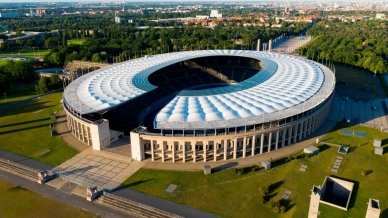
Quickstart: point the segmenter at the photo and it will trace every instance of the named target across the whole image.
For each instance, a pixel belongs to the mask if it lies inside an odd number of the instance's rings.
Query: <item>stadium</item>
[[[335,84],[335,78],[333,72],[325,66],[302,57],[273,53],[244,50],[200,50],[169,53],[147,56],[112,65],[89,73],[75,80],[66,87],[63,99],[68,127],[74,137],[97,150],[107,147],[124,136],[130,136],[131,153],[132,159],[168,162],[195,162],[222,161],[258,155],[287,147],[310,136],[323,124],[329,111]]]

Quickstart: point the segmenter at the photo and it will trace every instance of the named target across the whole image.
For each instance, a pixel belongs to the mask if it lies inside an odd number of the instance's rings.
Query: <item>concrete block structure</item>
[[[64,103],[68,127],[74,137],[97,150],[103,149],[124,135],[130,135],[130,139],[132,158],[139,161],[146,160],[175,163],[221,161],[250,157],[285,148],[309,137],[322,125],[328,115],[336,79],[330,69],[318,63],[299,57],[274,53],[240,50],[200,50],[154,55],[128,61],[100,69],[80,77],[65,88]]]
[[[304,149],[304,153],[311,155],[314,155],[319,153],[320,149],[314,146],[309,146],[305,148]]]
[[[379,200],[370,198],[368,202],[368,206],[365,218],[379,218],[381,213],[380,202]]]
[[[381,147],[382,145],[382,140],[380,139],[376,139],[378,138],[374,139],[373,146],[377,147]]]

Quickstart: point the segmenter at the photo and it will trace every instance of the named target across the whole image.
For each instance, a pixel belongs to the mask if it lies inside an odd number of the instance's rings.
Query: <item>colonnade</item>
[[[197,162],[220,161],[241,158],[245,158],[251,156],[258,155],[276,150],[289,146],[298,142],[313,134],[322,124],[325,120],[331,105],[329,103],[313,114],[300,120],[280,126],[257,131],[238,133],[226,135],[177,137],[143,134],[138,134],[138,138],[137,143],[131,143],[131,146],[141,146],[137,149],[132,149],[132,151],[141,152],[139,155],[131,154],[139,160],[150,159],[153,161],[170,162]]]

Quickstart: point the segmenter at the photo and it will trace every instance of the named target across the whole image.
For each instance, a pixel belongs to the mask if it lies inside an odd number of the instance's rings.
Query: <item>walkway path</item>
[[[51,170],[59,174],[61,178],[64,178],[69,181],[76,184],[88,187],[96,186],[101,189],[113,190],[118,187],[129,177],[142,167],[144,163],[143,162],[135,161],[126,156],[121,155],[104,151],[96,151],[91,148],[89,148]]]

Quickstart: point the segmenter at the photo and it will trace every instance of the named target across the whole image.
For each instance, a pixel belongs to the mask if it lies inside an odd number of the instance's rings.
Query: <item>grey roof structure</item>
[[[85,114],[103,111],[117,106],[156,88],[153,84],[148,81],[148,76],[154,72],[169,65],[194,58],[214,56],[235,56],[253,58],[264,62],[264,68],[252,77],[239,83],[227,86],[195,90],[183,90],[179,93],[159,111],[154,120],[154,127],[158,129],[194,129],[223,128],[248,125],[276,120],[292,116],[315,107],[327,99],[334,92],[335,78],[330,69],[320,64],[301,57],[272,53],[243,50],[201,50],[169,53],[139,58],[110,66],[85,75],[72,82],[66,89],[64,95],[65,103],[79,114]]]

